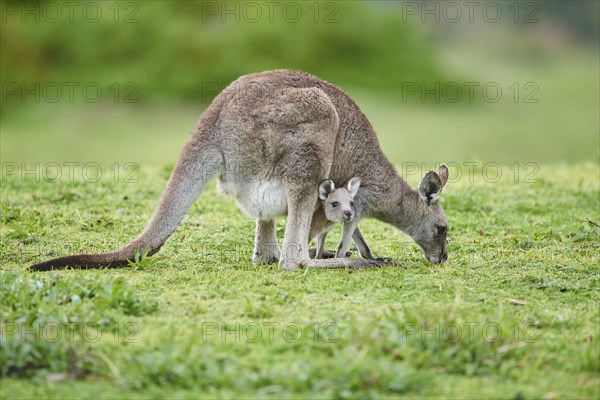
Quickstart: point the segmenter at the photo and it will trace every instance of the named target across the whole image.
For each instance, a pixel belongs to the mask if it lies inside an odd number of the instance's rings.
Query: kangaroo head
[[[435,171],[429,171],[423,178],[419,186],[418,191],[422,201],[419,207],[421,210],[421,215],[416,225],[411,228],[411,235],[413,239],[423,250],[426,258],[433,263],[440,263],[447,260],[446,236],[448,229],[448,223],[443,210],[438,200],[441,192],[448,179],[448,169],[444,164]]]
[[[326,180],[321,183],[319,187],[319,197],[323,204],[323,208],[327,219],[334,222],[341,222],[350,221],[355,215],[354,201],[353,200],[360,186],[360,178],[354,177],[348,182],[347,186],[336,189],[332,180]]]

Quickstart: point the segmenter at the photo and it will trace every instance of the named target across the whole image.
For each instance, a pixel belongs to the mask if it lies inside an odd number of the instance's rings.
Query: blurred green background
[[[300,69],[330,81],[345,89],[358,103],[377,131],[384,150],[393,162],[497,162],[501,164],[590,160],[599,161],[599,9],[597,1],[397,2],[226,2],[222,1],[74,2],[31,2],[3,1],[1,32],[1,156],[3,162],[97,162],[105,166],[117,162],[135,162],[149,166],[162,166],[175,160],[200,113],[220,89],[242,74],[277,68]]]

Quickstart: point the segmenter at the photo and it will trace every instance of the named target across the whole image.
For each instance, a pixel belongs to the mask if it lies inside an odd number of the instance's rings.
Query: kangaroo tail
[[[223,156],[216,141],[214,129],[218,113],[212,105],[204,114],[200,120],[191,138],[185,146],[170,178],[158,205],[149,223],[140,235],[129,243],[116,251],[98,254],[83,254],[73,255],[56,258],[29,266],[30,271],[46,271],[70,267],[82,269],[97,268],[118,268],[128,265],[128,261],[133,259],[137,251],[151,255],[157,252],[179,225],[195,200],[199,195],[208,181],[219,175],[223,164]]]

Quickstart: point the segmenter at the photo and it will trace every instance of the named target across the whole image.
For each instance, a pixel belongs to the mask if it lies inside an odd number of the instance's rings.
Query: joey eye
[[[437,226],[437,231],[438,235],[442,235],[447,233],[448,227],[446,226]]]
[[[339,202],[332,202],[331,204],[333,208],[337,208],[339,206]]]
[[[354,202],[351,201],[350,204],[351,207],[354,207]]]

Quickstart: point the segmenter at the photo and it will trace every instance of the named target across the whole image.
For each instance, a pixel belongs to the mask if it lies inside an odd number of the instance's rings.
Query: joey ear
[[[325,180],[320,184],[319,189],[319,198],[322,200],[326,200],[327,196],[332,192],[335,190],[335,186],[332,180]]]
[[[440,193],[442,189],[443,185],[442,181],[440,177],[437,173],[433,171],[429,171],[423,178],[419,186],[418,190],[421,197],[427,206],[434,204],[439,198]]]
[[[442,183],[442,187],[444,187],[448,180],[449,174],[448,169],[446,165],[442,164],[437,168],[436,173],[440,179],[441,183]]]
[[[358,177],[354,177],[348,182],[347,187],[347,189],[350,194],[353,198],[355,197],[361,184],[361,179]]]

